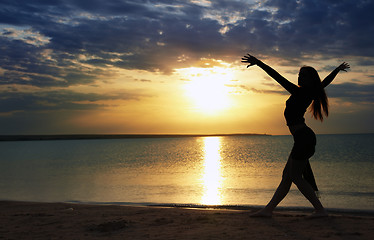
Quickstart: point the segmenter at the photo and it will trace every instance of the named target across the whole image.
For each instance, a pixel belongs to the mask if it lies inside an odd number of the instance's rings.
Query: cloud
[[[0,113],[11,113],[21,111],[26,111],[30,112],[35,111],[47,111],[54,110],[52,111],[69,110],[73,111],[78,110],[90,110],[108,107],[109,106],[99,101],[112,100],[138,100],[142,95],[133,93],[125,92],[109,94],[81,93],[68,90],[53,90],[55,91],[34,92],[30,93],[24,92],[3,92],[0,96]]]
[[[374,37],[374,1],[360,0],[356,1],[342,0],[292,0],[288,1],[274,0],[259,1],[243,0],[217,0],[213,1],[171,0],[152,1],[144,0],[52,0],[48,1],[4,0],[0,2],[0,84],[1,90],[11,86],[17,89],[36,88],[38,92],[6,91],[0,92],[0,114],[24,116],[31,112],[66,111],[73,112],[92,109],[105,108],[105,101],[138,99],[143,96],[127,91],[123,95],[109,94],[81,93],[68,90],[50,90],[95,84],[114,76],[119,69],[140,70],[168,74],[179,68],[217,66],[221,64],[220,60],[229,64],[238,63],[243,54],[250,52],[264,59],[271,58],[281,59],[277,65],[294,66],[304,62],[311,62],[315,60],[346,59],[352,64],[352,72],[365,77],[361,82],[369,82],[373,73],[368,67],[374,65],[374,49],[371,44]],[[354,103],[372,104],[374,92],[372,84],[342,83],[328,88],[329,96]],[[242,85],[232,86],[237,89],[272,94],[283,94],[285,92],[272,87],[263,88]],[[332,61],[324,64],[328,73],[333,68],[327,67]],[[39,117],[35,116],[35,124],[39,121]],[[140,77],[138,81],[149,81]]]
[[[312,55],[321,55],[325,58],[332,58],[342,56],[374,56],[374,50],[371,46],[370,40],[374,35],[374,27],[370,22],[374,21],[373,15],[371,13],[374,9],[374,3],[371,1],[320,1],[316,0],[286,1],[270,0],[265,2],[260,8],[255,9],[247,15],[246,19],[242,20],[237,26],[227,33],[238,43],[251,49],[257,53],[268,55],[277,55],[281,57],[292,58],[300,58]]]
[[[41,87],[48,86],[67,86],[91,83],[98,80],[95,76],[112,67],[171,73],[174,68],[187,67],[202,58],[207,57],[229,61],[236,61],[244,52],[248,51],[265,56],[276,56],[292,61],[316,55],[331,58],[346,56],[367,56],[365,64],[373,61],[374,51],[371,44],[374,33],[373,19],[374,3],[370,1],[319,1],[315,0],[285,1],[270,0],[257,2],[253,1],[235,1],[219,0],[198,4],[193,1],[158,1],[154,3],[147,1],[87,1],[83,0],[69,1],[1,1],[0,6],[0,23],[5,24],[0,38],[3,56],[0,60],[0,65],[7,71],[0,84],[26,84]],[[179,61],[181,56],[187,56],[189,61]],[[50,51],[46,59],[45,50]],[[22,68],[15,71],[15,66]]]
[[[359,84],[351,82],[348,83],[336,84],[335,84],[331,86],[327,87],[326,91],[328,92],[328,96],[334,98],[339,98],[349,102],[360,104],[368,104],[373,105],[374,101],[374,84]]]
[[[357,104],[365,104],[374,105],[374,84],[363,84],[351,82],[336,84],[329,86],[325,89],[329,98],[338,98],[350,103]],[[226,86],[235,89],[240,90],[240,89],[251,92],[263,94],[264,93],[268,94],[272,94],[289,95],[289,93],[282,88],[277,85],[269,84],[262,84],[266,86],[265,88],[254,87],[246,85],[240,84],[226,84]]]
[[[242,92],[239,90],[243,90],[249,92],[264,94],[276,94],[285,95],[289,95],[289,93],[285,90],[281,88],[278,90],[274,89],[263,89],[252,87],[246,85],[240,84],[227,84],[224,86],[230,87],[237,90],[235,91],[238,92]],[[278,89],[278,87],[278,86],[275,87]]]

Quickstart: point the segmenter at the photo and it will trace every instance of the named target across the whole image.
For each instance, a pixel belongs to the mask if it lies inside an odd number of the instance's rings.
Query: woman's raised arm
[[[248,54],[242,58],[242,62],[245,63],[249,63],[248,67],[255,65],[259,66],[262,69],[271,77],[275,80],[291,94],[295,92],[298,88],[298,86],[292,83],[285,78],[281,75],[275,70],[261,61],[254,57],[249,54]]]
[[[322,82],[322,87],[324,88],[330,84],[334,79],[339,72],[342,71],[347,71],[350,67],[348,63],[344,62],[340,65],[329,74]]]

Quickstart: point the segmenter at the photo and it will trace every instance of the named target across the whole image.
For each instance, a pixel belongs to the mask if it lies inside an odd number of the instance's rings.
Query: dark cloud
[[[368,104],[373,105],[374,101],[374,84],[359,84],[351,82],[349,83],[335,84],[331,86],[327,87],[326,91],[328,92],[328,97],[338,98],[342,99],[348,102],[363,104]]]
[[[236,41],[243,44],[257,53],[280,56],[286,58],[301,58],[307,56],[321,54],[325,58],[329,58],[345,56],[374,56],[374,49],[370,47],[372,38],[374,34],[374,25],[369,23],[374,22],[374,16],[371,14],[374,9],[374,1],[332,1],[310,0],[290,1],[268,0],[263,5],[263,10],[256,10],[248,14],[247,18],[229,32]]]
[[[374,99],[374,84],[363,84],[350,82],[348,83],[334,84],[326,88],[327,93],[329,98],[338,98],[350,103],[357,104],[366,104],[373,105]],[[263,93],[274,94],[289,95],[289,93],[282,88],[277,85],[269,84],[263,84],[267,86],[266,88],[251,87],[251,86],[236,84],[228,84],[225,86],[257,93]]]
[[[42,48],[27,44],[19,40],[12,40],[0,38],[0,42],[2,50],[2,55],[0,58],[0,67],[6,70],[0,80],[0,84],[18,84],[31,85],[40,87],[61,86],[67,86],[79,84],[85,84],[94,82],[96,78],[101,72],[99,69],[85,68],[78,64],[74,64],[75,58],[69,54],[63,53],[55,53],[52,51],[48,53],[48,48]]]
[[[211,6],[204,6],[185,1],[158,1],[154,3],[147,1],[86,1],[80,0],[72,1],[18,1],[0,1],[0,23],[21,27],[46,38],[44,43],[32,44],[32,40],[8,38],[10,33],[4,30],[0,37],[2,54],[0,66],[7,71],[13,71],[15,66],[23,68],[1,78],[0,84],[18,83],[39,86],[66,86],[78,84],[77,75],[84,84],[96,81],[98,73],[84,68],[79,64],[87,64],[104,68],[112,66],[128,69],[139,69],[169,73],[176,67],[186,67],[200,58],[208,56],[234,62],[243,52],[250,51],[257,54],[282,57],[290,61],[308,56],[321,55],[327,58],[349,56],[367,56],[363,65],[373,62],[374,50],[371,43],[374,36],[373,14],[374,1],[324,1],[318,0],[283,1],[269,0],[256,4],[252,1],[230,1],[224,0],[212,1]],[[181,62],[177,58],[184,54],[189,57],[189,61]],[[47,49],[52,50],[48,56],[42,53]],[[45,76],[38,79],[37,74]]]
[[[94,93],[80,93],[68,90],[57,90],[55,91],[35,92],[31,93],[17,92],[3,92],[0,96],[0,113],[10,113],[20,111],[26,111],[30,112],[35,111],[48,111],[52,110],[56,111],[65,110],[89,110],[107,107],[108,106],[98,101],[113,100],[137,100],[142,95],[130,93],[123,92],[125,93],[108,94],[102,95]]]
[[[58,111],[51,115],[50,112],[41,112],[37,114],[33,112],[22,111],[20,112],[16,112],[13,114],[0,117],[0,126],[6,126],[1,129],[0,134],[4,135],[21,134],[55,134],[59,133],[63,134],[70,133],[80,133],[83,132],[71,123],[71,119],[73,116],[77,116],[77,112],[71,111]]]

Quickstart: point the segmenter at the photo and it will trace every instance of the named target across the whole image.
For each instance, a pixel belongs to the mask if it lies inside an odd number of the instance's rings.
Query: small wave
[[[231,210],[254,210],[263,208],[265,206],[257,205],[210,205],[191,203],[163,203],[141,202],[86,202],[80,201],[73,200],[64,202],[68,203],[82,204],[103,205],[109,205],[132,206],[157,207],[183,208],[200,209],[207,209],[207,210],[211,209]],[[368,215],[372,216],[374,214],[374,210],[362,209],[354,209],[332,208],[325,209],[330,213],[335,214],[343,214],[364,215]],[[309,207],[291,206],[278,206],[276,211],[287,211],[308,212],[312,212],[313,208]]]

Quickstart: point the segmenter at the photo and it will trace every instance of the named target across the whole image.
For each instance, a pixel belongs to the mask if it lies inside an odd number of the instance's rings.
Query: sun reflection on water
[[[221,204],[222,200],[222,196],[221,189],[222,185],[221,162],[220,147],[221,137],[205,137],[204,140],[204,153],[205,151],[204,160],[204,166],[202,179],[203,187],[203,195],[201,200],[201,204],[214,205]]]

